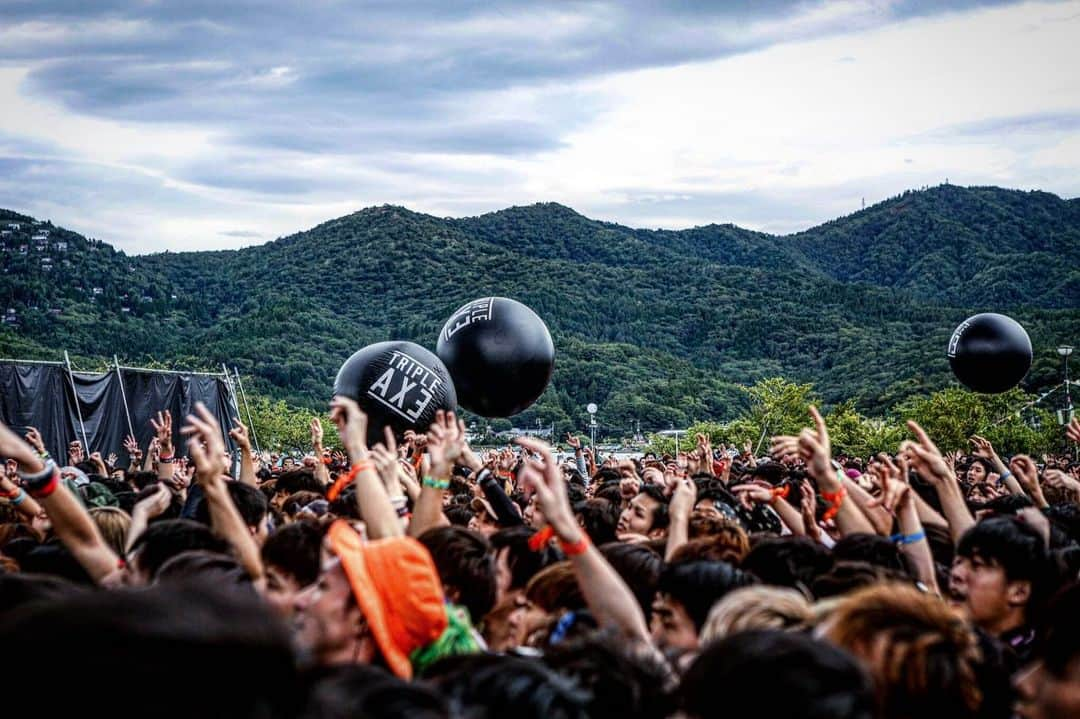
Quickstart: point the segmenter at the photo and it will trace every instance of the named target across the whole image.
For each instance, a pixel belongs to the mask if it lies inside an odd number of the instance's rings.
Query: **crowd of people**
[[[321,422],[311,422],[312,452],[299,461],[255,454],[243,424],[223,429],[201,405],[176,428],[168,412],[158,414],[149,448],[128,439],[125,463],[72,443],[67,459],[51,458],[37,429],[21,437],[0,423],[0,640],[10,701],[50,707],[66,701],[107,716],[160,715],[449,718],[710,717],[737,711],[765,718],[1080,717],[1080,464],[1065,456],[1003,458],[985,438],[972,437],[970,453],[943,454],[917,423],[895,453],[862,458],[833,455],[827,425],[814,407],[801,434],[773,437],[768,455],[721,451],[699,434],[694,450],[630,459],[604,458],[567,436],[565,457],[539,439],[521,437],[510,447],[474,453],[459,419],[441,412],[426,433],[369,433],[367,417],[355,401],[339,396],[330,405],[342,447],[324,448]],[[1070,446],[1080,444],[1080,420],[1066,427]],[[239,448],[237,457],[226,450],[225,430]]]

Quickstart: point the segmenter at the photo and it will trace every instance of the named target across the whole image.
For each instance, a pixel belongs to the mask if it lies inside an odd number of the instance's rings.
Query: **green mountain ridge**
[[[682,231],[636,229],[590,219],[564,206],[547,202],[465,218],[437,218],[394,206],[371,207],[260,246],[224,251],[127,256],[104,244],[13,212],[0,210],[0,230],[10,221],[31,225],[3,239],[0,313],[13,308],[17,320],[0,323],[0,355],[56,358],[62,348],[80,356],[238,366],[259,391],[311,406],[323,406],[339,364],[354,350],[375,340],[409,339],[433,348],[440,326],[455,308],[472,298],[494,294],[512,296],[533,307],[550,325],[559,356],[549,393],[515,422],[579,426],[587,402],[597,402],[607,426],[654,429],[735,415],[745,398],[735,385],[775,374],[814,383],[828,402],[853,398],[860,408],[877,415],[905,397],[951,383],[943,348],[954,326],[980,310],[1006,312],[1026,325],[1036,347],[1036,361],[1025,387],[1035,390],[1059,380],[1054,345],[1077,341],[1080,326],[1080,203],[1045,193],[947,186],[904,194],[798,234],[775,236],[717,223]],[[39,252],[28,231],[48,229],[51,246]]]

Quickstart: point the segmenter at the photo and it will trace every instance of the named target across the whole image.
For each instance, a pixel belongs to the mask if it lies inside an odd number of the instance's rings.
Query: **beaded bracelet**
[[[422,480],[422,485],[431,488],[439,490],[447,490],[450,486],[449,480],[441,480],[435,479],[429,476],[424,476]]]
[[[834,518],[847,495],[847,490],[842,486],[835,492],[821,492],[821,498],[831,505],[822,515],[822,519],[826,521]]]

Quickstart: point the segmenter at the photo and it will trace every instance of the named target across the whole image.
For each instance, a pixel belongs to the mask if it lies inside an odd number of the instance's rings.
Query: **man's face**
[[[662,649],[695,650],[699,647],[697,631],[692,620],[687,613],[682,603],[663,593],[657,593],[652,606],[651,632],[654,642]]]
[[[467,528],[480,533],[487,537],[496,532],[499,528],[495,519],[485,510],[481,510],[473,515],[470,520]]]
[[[288,470],[295,468],[295,461],[290,457],[286,457],[282,462],[283,469]]]
[[[987,474],[983,465],[979,462],[973,462],[969,467],[967,471],[967,480],[974,483],[984,482],[987,478]]]
[[[324,561],[323,570],[317,582],[296,593],[294,600],[294,628],[295,638],[299,646],[310,652],[314,660],[321,664],[353,661],[357,639],[362,622],[362,614],[351,595],[351,589],[339,560],[333,557]]]
[[[1017,691],[1016,714],[1024,719],[1067,719],[1080,717],[1080,655],[1074,655],[1073,659],[1066,665],[1062,676],[1056,676],[1039,661],[1026,668],[1015,676],[1013,681]]]
[[[694,513],[706,517],[717,519],[725,519],[724,515],[716,505],[715,501],[711,498],[704,498],[697,503],[694,508]]]
[[[629,504],[621,513],[617,526],[617,533],[622,534],[629,533],[647,535],[652,528],[654,520],[654,513],[659,504],[656,500],[645,494],[638,494],[631,500]]]
[[[955,557],[950,574],[949,589],[955,606],[963,611],[970,621],[984,630],[994,632],[1015,606],[1019,586],[1027,582],[1008,582],[1004,569],[997,563],[977,555],[973,557]]]

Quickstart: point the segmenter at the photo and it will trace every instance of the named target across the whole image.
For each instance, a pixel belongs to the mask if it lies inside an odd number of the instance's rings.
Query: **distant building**
[[[19,223],[13,223],[13,222],[6,225],[12,230],[17,230],[21,229],[21,224]]]
[[[47,233],[41,234],[43,233],[35,233],[31,238],[31,240],[36,241],[46,241],[48,236],[47,237]]]
[[[59,251],[67,251],[68,247],[68,243],[65,241],[57,241],[55,244],[55,248]]]
[[[99,287],[93,287],[92,290],[93,295],[101,295],[103,292],[103,288]]]

